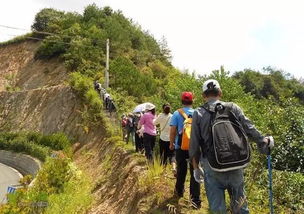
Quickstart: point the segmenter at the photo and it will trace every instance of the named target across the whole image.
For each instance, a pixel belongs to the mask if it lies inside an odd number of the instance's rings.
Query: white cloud
[[[247,68],[260,69],[264,66],[271,65],[291,73],[298,77],[302,76],[302,54],[304,50],[304,30],[303,26],[304,14],[302,10],[304,2],[297,0],[290,1],[284,0],[211,0],[166,0],[104,0],[100,1],[86,0],[37,0],[21,1],[11,0],[4,3],[0,9],[0,24],[29,28],[36,12],[43,7],[53,7],[58,9],[82,11],[85,5],[94,2],[99,6],[109,5],[113,8],[122,10],[124,14],[142,25],[144,29],[148,30],[159,39],[163,36],[167,37],[168,44],[172,51],[174,65],[196,71],[200,73],[207,73],[223,65],[229,70],[233,71]],[[0,28],[0,41],[5,38],[2,34],[4,29]]]

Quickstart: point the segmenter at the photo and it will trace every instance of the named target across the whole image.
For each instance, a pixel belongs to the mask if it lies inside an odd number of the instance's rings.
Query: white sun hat
[[[146,103],[145,109],[149,111],[153,109],[155,109],[155,105],[151,103]]]
[[[204,93],[206,91],[209,89],[220,89],[220,86],[217,80],[211,79],[208,80],[203,83],[202,89]]]

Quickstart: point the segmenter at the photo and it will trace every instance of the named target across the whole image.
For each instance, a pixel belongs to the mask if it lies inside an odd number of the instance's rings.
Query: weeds
[[[14,44],[22,42],[26,40],[29,40],[28,36],[29,37],[30,37],[34,34],[31,33],[26,34],[21,36],[18,36],[10,40],[4,42],[0,42],[0,47],[2,47],[12,44]]]
[[[71,143],[69,139],[62,133],[57,133],[50,135],[43,135],[39,133],[35,132],[5,133],[1,132],[0,135],[0,149],[9,150],[11,151],[24,153],[32,156],[44,161],[46,157],[50,155],[52,150],[64,150],[67,155],[71,156]]]
[[[71,159],[63,153],[53,158],[48,157],[41,170],[39,171],[34,184],[30,189],[28,185],[31,180],[31,177],[24,177],[21,182],[23,184],[23,188],[19,189],[13,194],[8,195],[9,199],[7,204],[0,206],[0,213],[7,214],[30,214],[34,213],[57,214],[69,214],[84,213],[88,208],[92,202],[91,189],[91,181],[72,163]]]

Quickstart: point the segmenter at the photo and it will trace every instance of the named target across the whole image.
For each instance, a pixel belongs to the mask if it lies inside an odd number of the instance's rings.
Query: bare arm
[[[198,164],[195,157],[194,159],[193,157],[192,162],[193,168],[196,169],[198,168]]]
[[[160,123],[159,119],[160,121],[160,116],[161,115],[157,116],[157,118],[153,120],[153,125],[157,126],[157,125],[161,124]]]
[[[176,138],[177,131],[177,127],[175,126],[171,126],[170,129],[170,149],[173,150],[174,150],[175,136]]]
[[[137,129],[140,130],[141,129],[144,122],[143,117],[144,116],[142,116],[139,121],[138,124]]]

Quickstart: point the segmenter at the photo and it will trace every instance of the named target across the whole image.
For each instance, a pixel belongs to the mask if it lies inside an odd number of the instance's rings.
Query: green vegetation
[[[33,33],[29,33],[21,36],[18,36],[13,39],[3,42],[0,42],[0,47],[2,47],[12,44],[16,44],[24,41],[28,39],[28,37],[34,36],[33,35]]]
[[[52,9],[45,9],[37,14],[33,27],[37,31],[47,31],[50,35],[42,34],[44,39],[36,53],[36,58],[45,59],[53,57],[59,57],[63,59],[67,68],[71,72],[70,84],[84,101],[85,109],[82,116],[85,121],[84,130],[88,131],[91,125],[100,125],[100,119],[105,130],[110,130],[109,125],[102,112],[102,103],[93,88],[93,80],[103,81],[103,73],[105,62],[105,51],[106,38],[110,39],[111,48],[110,61],[110,92],[116,102],[119,113],[130,111],[136,104],[147,101],[155,103],[159,110],[162,103],[170,103],[173,109],[177,109],[180,105],[180,95],[182,91],[193,91],[195,96],[195,107],[202,105],[201,84],[208,78],[218,79],[223,89],[223,100],[232,101],[241,106],[245,113],[263,133],[273,135],[276,141],[276,146],[273,152],[274,166],[274,193],[276,213],[303,213],[304,196],[302,191],[304,176],[304,148],[303,143],[304,125],[303,116],[304,110],[303,101],[304,87],[302,82],[271,68],[267,68],[261,73],[257,71],[247,70],[238,72],[231,76],[223,67],[219,70],[214,71],[209,75],[197,77],[195,73],[181,72],[173,67],[170,62],[170,53],[164,41],[158,43],[149,33],[144,31],[136,24],[122,15],[121,11],[113,11],[110,7],[99,8],[95,5],[90,5],[85,9],[83,14],[66,13]],[[248,189],[248,200],[253,213],[266,213],[268,200],[266,166],[266,157],[257,153],[257,148],[253,146],[253,158],[250,168],[246,170],[246,182]],[[147,181],[154,180],[155,189],[162,190],[165,184],[173,181],[164,181],[162,176],[166,174],[166,170],[163,171],[151,166]],[[167,197],[156,197],[155,206],[166,206],[165,199],[170,197],[168,192]],[[111,135],[108,131],[107,138]]]
[[[90,192],[90,183],[82,172],[77,169],[70,159],[63,155],[55,158],[48,158],[44,164],[42,169],[40,170],[32,187],[24,186],[22,188],[18,189],[16,193],[8,195],[9,202],[7,204],[0,206],[0,212],[4,214],[23,214],[40,213],[61,214],[84,213],[91,203],[92,199]]]
[[[25,133],[0,133],[0,149],[13,151],[16,152],[28,154],[39,159],[43,161],[51,154],[52,150],[63,150],[68,151],[71,145],[70,141],[65,135],[61,133],[57,133],[50,135],[43,136],[42,134],[33,132]]]
[[[90,192],[91,187],[87,177],[74,165],[70,157],[71,153],[71,142],[63,133],[57,133],[45,136],[39,133],[0,133],[0,149],[11,150],[17,152],[25,153],[38,158],[44,162],[42,169],[38,173],[33,186],[29,187],[30,180],[28,176],[24,177],[21,182],[24,186],[17,190],[16,193],[8,195],[8,203],[0,206],[0,213],[7,214],[20,214],[43,213],[59,214],[81,213],[85,212],[91,203],[92,199]],[[49,156],[53,153],[52,157]]]
[[[104,68],[105,44],[108,37],[111,42],[110,87],[120,112],[131,110],[135,104],[147,101],[153,102],[159,107],[166,102],[170,103],[174,110],[180,106],[179,97],[182,91],[193,91],[196,97],[195,106],[202,104],[201,93],[202,82],[208,78],[218,79],[223,89],[224,100],[235,102],[241,106],[248,117],[252,119],[260,130],[274,136],[277,143],[273,153],[275,169],[299,172],[304,172],[304,154],[303,139],[304,127],[302,117],[304,110],[302,93],[304,87],[302,83],[285,75],[281,71],[277,71],[270,68],[264,69],[267,74],[246,70],[235,74],[231,77],[223,68],[207,76],[196,77],[196,75],[178,71],[170,63],[170,56],[167,48],[164,43],[157,42],[153,37],[131,21],[124,17],[120,12],[112,11],[109,7],[99,8],[94,5],[90,5],[85,10],[83,15],[75,14],[67,14],[60,16],[63,21],[50,19],[48,26],[53,26],[57,31],[50,31],[57,34],[45,38],[35,57],[48,57],[59,56],[64,59],[68,68],[72,71],[71,78],[71,84],[85,99],[89,106],[90,115],[99,115],[102,105],[98,100],[98,95],[92,89],[93,80],[103,81],[101,72]],[[290,208],[303,209],[299,206],[303,201],[303,194],[294,188],[296,197],[288,197],[289,192],[276,193],[286,195],[281,197],[287,199],[284,203],[277,198],[277,206],[285,206]],[[256,189],[266,189],[265,176],[259,176],[258,180],[251,171],[247,179],[247,183],[253,183]],[[264,175],[265,163],[265,156],[256,155],[252,165],[261,169],[260,173]],[[283,172],[274,175],[280,176],[273,178],[293,187]],[[267,202],[267,192],[263,191],[259,197]],[[298,181],[303,181],[303,175],[297,175]]]
[[[244,90],[249,93],[253,94],[257,98],[268,98],[272,97],[276,99],[276,101],[281,101],[285,99],[283,98],[288,98],[293,97],[298,98],[301,103],[304,104],[304,87],[303,83],[293,77],[289,74],[284,72],[285,71],[276,70],[270,67],[262,69],[265,74],[259,72],[247,69],[241,72],[237,72],[232,76],[235,78],[244,86]]]

